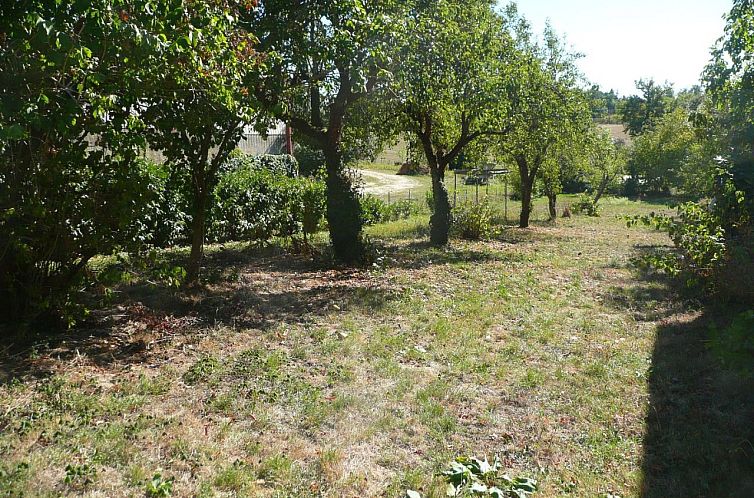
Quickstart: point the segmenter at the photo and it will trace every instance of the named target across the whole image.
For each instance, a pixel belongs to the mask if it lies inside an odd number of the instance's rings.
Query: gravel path
[[[362,176],[364,184],[363,191],[375,195],[386,195],[390,193],[402,192],[415,189],[421,186],[420,182],[411,177],[368,170],[358,170],[358,173]]]

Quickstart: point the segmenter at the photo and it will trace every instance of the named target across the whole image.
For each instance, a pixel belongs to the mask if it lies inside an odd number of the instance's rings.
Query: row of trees
[[[152,188],[139,160],[146,147],[162,151],[171,174],[170,188],[180,189],[188,201],[191,248],[187,280],[194,283],[199,277],[211,198],[223,167],[244,129],[252,125],[263,131],[276,120],[292,124],[298,140],[323,153],[327,194],[327,223],[335,256],[351,263],[363,257],[362,210],[347,168],[350,151],[376,150],[400,134],[409,134],[420,147],[432,175],[431,242],[440,245],[447,243],[452,220],[444,173],[462,158],[503,162],[517,169],[522,199],[521,226],[528,227],[535,185],[548,197],[551,217],[555,218],[557,195],[575,179],[590,186],[593,204],[628,170],[641,189],[662,191],[682,185],[689,192],[711,188],[710,164],[721,149],[725,133],[699,133],[700,120],[725,122],[743,144],[751,129],[737,126],[747,114],[721,110],[723,94],[731,103],[745,99],[749,81],[736,82],[748,59],[730,57],[736,45],[722,46],[708,72],[709,93],[694,89],[675,95],[670,86],[640,80],[641,95],[624,99],[584,85],[573,55],[550,28],[537,37],[513,4],[501,10],[492,0],[457,2],[446,0],[336,0],[329,2],[278,0],[103,0],[63,2],[32,0],[0,6],[0,228],[2,232],[0,264],[6,288],[27,288],[40,281],[51,288],[69,288],[94,255],[136,249],[151,242],[141,229]],[[635,142],[629,151],[593,124],[606,115],[620,114]]]
[[[361,141],[380,142],[403,132],[413,133],[421,143],[432,172],[435,206],[432,222],[432,242],[446,244],[451,216],[443,179],[447,167],[462,151],[485,140],[516,161],[528,188],[557,144],[584,126],[575,124],[586,112],[571,57],[550,30],[539,44],[513,6],[499,13],[492,2],[338,0],[333,2],[267,1],[100,0],[80,2],[32,1],[2,5],[0,13],[0,152],[4,164],[0,192],[3,238],[2,263],[4,274],[54,274],[64,288],[94,256],[143,242],[136,234],[140,216],[136,197],[145,196],[136,162],[147,146],[163,152],[169,166],[186,178],[181,187],[190,191],[192,244],[187,280],[196,281],[201,264],[210,192],[218,180],[218,173],[246,125],[264,130],[275,119],[290,123],[309,144],[322,151],[326,160],[327,219],[334,252],[342,261],[358,261],[363,250],[358,199],[344,164],[344,144]],[[520,224],[527,226],[531,203],[527,194]]]

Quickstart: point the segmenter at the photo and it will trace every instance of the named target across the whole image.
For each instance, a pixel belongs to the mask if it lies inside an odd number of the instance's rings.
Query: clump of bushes
[[[587,194],[582,194],[572,206],[572,212],[578,214],[583,214],[588,216],[597,217],[600,215],[599,205],[595,202],[593,197]]]
[[[299,165],[299,171],[301,175],[312,177],[324,177],[326,165],[324,153],[320,150],[311,148],[305,145],[297,143],[295,148],[294,155]]]
[[[72,325],[77,315],[74,294],[84,287],[88,262],[97,255],[136,250],[153,239],[153,222],[161,217],[159,198],[163,187],[161,180],[139,159],[114,157],[108,161],[98,162],[99,157],[93,154],[89,159],[70,158],[78,167],[68,167],[63,163],[45,164],[17,163],[0,177],[0,300],[0,320],[12,322],[43,317],[54,321],[60,318]]]
[[[241,170],[257,170],[266,171],[279,176],[285,176],[294,178],[299,176],[299,166],[298,162],[294,156],[286,155],[262,155],[254,156],[245,154],[240,151],[234,151],[222,167],[220,174],[221,178],[226,174]]]
[[[391,204],[389,204],[375,196],[370,194],[362,197],[360,202],[363,222],[366,225],[371,225],[399,220],[409,218],[422,212],[422,208],[419,203],[406,200],[397,201]]]
[[[457,237],[469,240],[476,240],[487,239],[493,237],[495,233],[495,228],[493,222],[493,211],[486,198],[481,203],[474,203],[469,201],[459,204],[453,211],[452,233]]]
[[[641,263],[681,279],[690,287],[701,286],[731,300],[750,303],[754,301],[754,244],[752,236],[754,229],[750,203],[751,193],[740,189],[729,172],[720,170],[718,174],[716,191],[713,200],[685,203],[679,206],[676,217],[653,214],[628,218],[629,227],[639,223],[667,231],[677,250],[671,253],[657,253],[644,257]]]

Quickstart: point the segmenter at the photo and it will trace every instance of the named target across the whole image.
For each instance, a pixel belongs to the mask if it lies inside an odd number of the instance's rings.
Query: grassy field
[[[6,343],[0,364],[0,496],[142,496],[171,488],[173,496],[401,497],[409,487],[433,498],[446,495],[439,473],[456,455],[499,456],[507,472],[539,480],[538,496],[705,497],[754,497],[754,384],[718,366],[705,347],[707,326],[730,310],[711,310],[679,296],[661,279],[635,271],[630,259],[669,242],[664,233],[628,228],[617,216],[663,210],[665,206],[608,199],[601,218],[573,217],[552,225],[538,220],[532,229],[505,228],[493,241],[452,243],[446,250],[427,246],[426,216],[369,228],[380,256],[369,270],[335,267],[324,257],[297,256],[280,247],[214,246],[207,256],[208,285],[192,292],[166,288],[139,278],[119,288],[111,306],[95,312],[86,327],[21,350]],[[545,207],[538,202],[534,219],[544,219]]]

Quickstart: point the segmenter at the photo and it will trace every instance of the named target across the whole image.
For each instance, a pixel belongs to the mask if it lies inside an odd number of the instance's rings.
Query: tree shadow
[[[224,327],[265,332],[280,326],[309,323],[329,313],[356,310],[379,310],[398,296],[400,291],[385,284],[366,270],[331,266],[323,259],[273,252],[242,249],[208,255],[205,266],[208,283],[195,289],[178,289],[162,284],[143,282],[119,285],[109,305],[95,309],[89,319],[76,329],[62,334],[36,333],[23,338],[6,335],[0,338],[0,385],[20,376],[43,377],[51,374],[57,366],[83,361],[98,367],[152,362],[160,345],[177,341],[185,344],[198,341],[208,328]],[[171,263],[180,263],[182,258],[178,257]]]
[[[740,307],[700,300],[700,295],[687,289],[676,280],[646,268],[637,268],[636,281],[630,285],[612,286],[604,292],[603,301],[617,309],[630,310],[638,321],[658,322],[648,380],[649,402],[645,423],[643,447],[641,496],[645,498],[692,497],[754,497],[754,378],[726,369],[710,347],[710,327],[727,325],[733,317],[742,311]],[[636,246],[639,255],[657,251],[655,246]]]
[[[688,318],[658,326],[649,379],[649,407],[647,416],[642,467],[643,477],[641,496],[645,498],[690,497],[754,497],[754,380],[724,369],[708,348],[709,325],[726,321],[733,310],[717,309]]]

